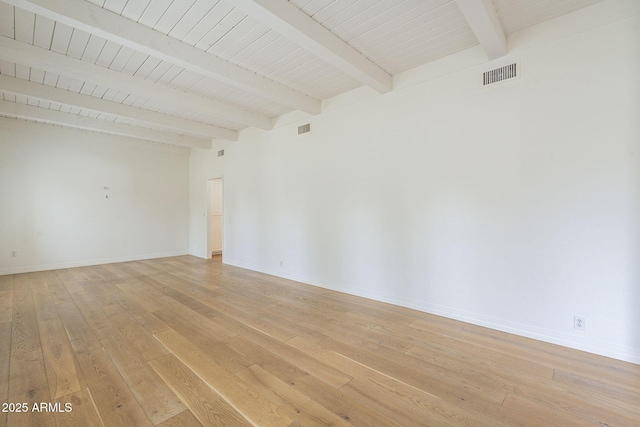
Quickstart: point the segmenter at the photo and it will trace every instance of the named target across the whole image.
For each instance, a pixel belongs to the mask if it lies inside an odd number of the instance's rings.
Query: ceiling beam
[[[232,105],[191,94],[138,77],[132,76],[29,44],[5,37],[0,37],[0,59],[32,67],[84,81],[118,90],[125,93],[133,94],[183,108],[192,111],[203,112],[219,118],[250,126],[268,130],[272,129],[272,119],[268,117],[241,109]]]
[[[507,51],[506,37],[499,18],[494,6],[491,0],[456,0],[458,5],[479,42],[490,60],[506,55]]]
[[[385,71],[366,57],[287,0],[227,0],[232,4],[302,47],[364,84],[373,88],[382,94],[392,90],[392,77]]]
[[[2,0],[6,3],[68,25],[185,68],[189,70],[300,110],[313,114],[320,113],[320,101],[307,95],[224,60],[216,56],[147,27],[84,0]]]
[[[211,149],[211,140],[203,139],[135,126],[71,114],[59,111],[6,101],[0,101],[0,115],[24,119],[30,119],[48,123],[81,129],[151,141],[196,148]]]
[[[0,74],[0,91],[11,93],[17,95],[23,95],[42,100],[55,102],[94,111],[142,121],[152,126],[158,126],[176,131],[180,133],[193,135],[198,137],[219,138],[233,141],[237,141],[237,131],[227,129],[182,118],[123,104],[42,84]]]

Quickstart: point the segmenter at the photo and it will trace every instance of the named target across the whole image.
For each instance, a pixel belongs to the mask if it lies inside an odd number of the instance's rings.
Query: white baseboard
[[[541,328],[521,324],[502,319],[494,318],[477,313],[468,312],[449,307],[421,302],[395,295],[372,292],[366,289],[350,288],[334,283],[327,283],[305,277],[300,277],[285,271],[264,269],[259,266],[240,262],[230,259],[224,259],[225,263],[231,265],[256,271],[311,285],[373,300],[400,306],[484,327],[562,346],[640,365],[640,349],[626,347],[610,343],[583,339],[579,340],[574,337]]]
[[[17,267],[0,269],[0,276],[5,275],[44,271],[71,268],[113,263],[133,261],[188,255],[188,251],[177,251],[175,252],[171,252],[148,254],[144,254],[120,257],[84,260],[62,263],[35,265],[21,266]]]

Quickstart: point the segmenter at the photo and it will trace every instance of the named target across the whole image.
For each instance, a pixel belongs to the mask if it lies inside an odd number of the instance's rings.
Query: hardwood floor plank
[[[164,308],[164,306],[157,302],[157,298],[164,296],[161,292],[159,292],[154,289],[149,287],[137,279],[132,278],[116,285],[129,299],[135,302],[149,312],[153,312]]]
[[[49,292],[50,291],[46,288],[33,289],[33,301],[36,309],[37,317],[39,322],[58,318],[58,312]]]
[[[16,281],[16,288],[13,293],[14,295],[14,302],[12,310],[12,326],[11,349],[12,355],[31,353],[41,349],[40,340],[35,309],[33,303],[29,286],[19,288]]]
[[[9,396],[7,402],[24,404],[23,412],[8,412],[7,417],[7,425],[19,427],[30,426],[55,426],[54,413],[33,410],[33,405],[51,401],[44,363],[43,353],[39,349],[28,353],[16,352],[12,354],[10,364]]]
[[[70,268],[65,268],[61,269],[55,270],[56,273],[62,282],[62,283],[66,288],[66,286],[65,282],[74,281],[75,279],[72,273],[71,274],[72,269]]]
[[[126,282],[136,281],[138,277],[142,277],[144,274],[137,273],[132,267],[133,263],[118,263],[114,264],[107,264],[103,267],[114,275],[119,278]],[[118,286],[123,282],[121,282],[116,285]]]
[[[218,311],[235,320],[277,340],[282,341],[292,338],[295,334],[282,328],[277,324],[268,321],[265,316],[257,315],[254,312],[250,314],[241,309],[237,308],[236,306],[224,303],[221,299],[216,307]]]
[[[261,426],[287,426],[291,421],[280,409],[250,386],[222,366],[186,339],[181,336],[174,331],[170,330],[155,334],[156,338],[161,342],[183,363],[197,374],[235,409],[254,424]]]
[[[459,401],[468,402],[472,401],[487,402],[502,402],[506,392],[500,388],[481,383],[452,371],[442,369],[434,365],[425,363],[416,358],[407,357],[397,354],[382,357],[379,350],[373,350],[368,346],[359,345],[351,339],[336,335],[320,343],[321,344],[351,359],[359,362],[428,393],[443,397],[452,402]]]
[[[249,341],[277,356],[288,361],[336,388],[338,388],[350,381],[353,377],[337,370],[333,367],[320,362],[298,350],[257,330],[234,319],[227,318],[224,316],[220,316],[215,320],[231,330],[236,329],[235,332]]]
[[[503,404],[507,408],[514,408],[520,411],[523,415],[523,425],[527,425],[534,426],[534,425],[578,427],[583,427],[587,425],[596,425],[583,419],[577,418],[560,410],[555,409],[535,400],[517,395],[512,393],[508,393]]]
[[[521,386],[518,390],[510,393],[509,399],[513,402],[514,400],[535,402],[536,406],[543,405],[555,412],[562,412],[563,416],[571,419],[580,420],[598,425],[603,425],[607,424],[624,426],[633,424],[640,420],[640,412],[633,413],[623,406],[615,403],[606,404],[588,396],[575,394],[561,389],[533,384]]]
[[[126,383],[104,349],[103,347],[79,354],[77,356],[101,419],[106,426],[145,426],[149,427],[153,425],[140,406]]]
[[[220,294],[217,290],[215,286],[203,286],[199,283],[191,280],[187,278],[178,271],[172,266],[168,266],[160,261],[153,262],[148,261],[145,263],[161,267],[162,272],[153,275],[153,279],[157,284],[166,286],[189,297],[201,302],[210,307],[214,306]]]
[[[8,386],[10,374],[11,341],[11,322],[1,322],[0,327],[0,347],[0,403],[8,403]],[[6,425],[7,412],[0,412],[0,425]]]
[[[13,289],[9,289],[7,290],[0,290],[0,323],[11,322],[12,318],[13,308]]]
[[[112,321],[113,325],[117,328],[132,347],[146,360],[150,360],[161,356],[167,353],[166,348],[161,345],[155,340],[151,334],[133,320],[123,308],[118,304],[114,304],[104,307],[104,311]]]
[[[637,426],[640,419],[640,366],[408,309],[222,264],[219,257],[207,260],[188,256],[174,257],[50,271],[0,276],[0,401],[28,403],[29,413],[0,413],[0,425],[25,426],[207,426],[214,425],[292,426],[335,425],[376,426],[469,425],[496,426]],[[68,402],[74,406],[74,412],[54,411]],[[44,411],[33,411],[32,403],[43,404]]]
[[[193,414],[190,410],[186,410],[181,413],[162,423],[158,424],[158,427],[203,427],[203,424],[199,422],[197,418]]]
[[[413,330],[421,330],[426,332],[435,333],[442,335],[460,334],[464,328],[468,324],[461,321],[447,318],[427,313],[426,313],[421,317],[416,319],[407,326]],[[390,326],[400,326],[391,324]],[[387,326],[386,324],[381,326]]]
[[[150,362],[151,365],[180,398],[199,421],[203,425],[207,426],[211,425],[250,426],[251,424],[226,401],[221,397],[206,383],[172,354],[168,354]]]
[[[147,310],[134,299],[125,294],[121,294],[113,297],[113,301],[119,304],[126,313],[137,323],[152,334],[164,330],[168,329],[167,324],[159,319],[151,312]]]
[[[184,305],[180,302],[166,295],[159,292],[160,295],[156,297],[156,301],[161,305],[163,309],[167,309],[175,313],[197,325],[203,325],[202,327],[210,328],[212,330],[218,330],[219,328],[207,317],[195,311],[189,307]],[[220,330],[221,334],[226,332]]]
[[[613,404],[622,406],[621,410],[629,410],[635,412],[637,417],[640,421],[640,408],[637,404],[638,397],[637,393],[619,385],[612,385],[608,383],[578,375],[558,369],[555,369],[553,377],[553,381],[573,392],[580,395],[585,395],[597,400],[602,400],[608,404]]]
[[[465,425],[460,422],[465,419],[468,421],[474,418],[464,416],[465,411],[461,408],[456,411],[450,411],[458,418],[452,418],[447,421],[445,416],[446,412],[446,402],[438,402],[419,400],[419,407],[414,406],[402,399],[392,395],[389,395],[387,390],[371,383],[356,378],[339,389],[346,396],[350,398],[364,406],[375,407],[378,412],[397,423],[404,426],[415,425]],[[428,407],[428,411],[423,410]],[[475,422],[479,421],[476,417]]]
[[[69,269],[69,270],[58,274],[63,282],[63,284],[69,294],[72,295],[78,292],[86,292],[87,281],[78,279],[74,273],[74,269]]]
[[[55,305],[45,281],[42,273],[30,273],[30,283],[32,291],[32,296],[37,316],[39,322],[52,319],[58,319],[58,314]]]
[[[339,324],[330,324],[324,332],[330,337],[323,342],[335,351],[390,375],[430,393],[434,390],[447,395],[454,401],[460,399],[467,401],[474,399],[487,400],[500,403],[504,398],[506,392],[503,388],[503,383],[492,378],[486,377],[484,383],[480,377],[471,379],[454,367],[444,367],[407,354],[400,348],[392,348],[386,344],[385,340],[369,332],[359,331],[359,333],[352,332],[347,325]],[[451,384],[459,384],[463,387],[452,387]]]
[[[91,266],[83,267],[82,269],[87,275],[91,280],[98,282],[103,285],[107,284],[111,285],[116,284],[122,282],[122,278],[121,278],[103,265],[95,265]]]
[[[450,409],[448,404],[442,398],[425,392],[371,368],[325,348],[313,342],[308,341],[301,337],[297,337],[287,342],[300,350],[343,371],[353,373],[354,379],[341,388],[342,391],[346,387],[354,388],[354,380],[362,381],[378,388],[374,393],[378,393],[384,396],[380,403],[382,405],[397,404],[398,400],[405,402],[397,408],[404,408],[402,413],[411,413],[417,410],[423,414],[420,418],[421,422],[438,423],[445,422],[439,414],[446,413]],[[415,424],[418,420],[414,420],[406,425]],[[424,408],[429,408],[429,412],[425,415]],[[414,406],[414,408],[406,407],[408,405]]]
[[[382,415],[373,408],[361,404],[346,396],[337,388],[330,385],[290,363],[285,359],[276,356],[259,346],[240,336],[239,336],[229,340],[229,345],[234,349],[239,352],[252,357],[256,360],[256,364],[275,377],[295,388],[297,392],[306,396],[318,404],[330,410],[344,420],[349,422],[356,426],[367,426],[371,425],[400,427],[400,425]]]
[[[54,401],[62,410],[54,413],[57,426],[74,427],[99,427],[104,425],[88,388],[84,388],[64,397]],[[67,407],[71,410],[66,411]]]
[[[63,283],[62,280],[56,271],[47,271],[42,273],[46,284],[49,290],[53,303],[56,305],[67,303],[72,301],[71,296],[66,288]]]
[[[83,291],[79,291],[71,295],[78,308],[82,314],[90,328],[96,333],[102,329],[114,326],[113,323],[103,310],[100,305],[96,303],[92,296]]]
[[[352,373],[357,380],[365,382],[374,387],[373,391],[370,387],[358,386],[358,382],[349,382],[350,386],[356,388],[356,392],[366,396],[384,391],[385,401],[382,405],[387,405],[395,401],[398,409],[403,408],[402,413],[410,413],[419,409],[423,414],[424,420],[436,425],[473,425],[477,423],[481,425],[490,425],[496,423],[500,425],[519,425],[523,417],[520,412],[507,410],[501,407],[501,402],[483,402],[479,405],[474,405],[473,402],[449,400],[437,395],[428,393],[422,390],[338,353],[334,351],[328,350],[321,345],[297,337],[289,341],[290,344],[344,371]]]
[[[238,376],[248,384],[252,384],[267,398],[283,409],[291,419],[297,420],[304,425],[331,426],[349,426],[351,424],[317,403],[310,398],[300,393],[294,388],[269,373],[257,365],[252,366],[240,372]]]
[[[14,287],[14,283],[16,275],[0,275],[0,291],[4,292],[5,291],[13,291]]]
[[[303,336],[305,339],[318,341],[327,337],[321,331],[304,326],[302,323],[312,318],[316,321],[322,324],[331,320],[331,316],[321,316],[317,313],[306,313],[302,310],[292,310],[285,305],[278,303],[273,303],[262,307],[257,312],[266,319],[279,325],[283,329],[295,336]]]
[[[83,375],[79,369],[75,356],[62,322],[57,318],[38,322],[46,371],[51,399],[58,399],[64,396],[78,391],[86,386]]]
[[[122,293],[120,289],[112,283],[107,281],[95,280],[81,282],[84,284],[84,292],[92,297],[92,298],[97,305],[101,307],[107,306],[113,304],[113,297]]]
[[[217,268],[210,268],[211,266],[206,259],[204,264],[192,263],[190,259],[175,257],[164,259],[155,259],[143,261],[148,265],[154,268],[157,272],[155,277],[162,277],[166,276],[173,279],[178,278],[182,279],[182,282],[197,286],[203,292],[215,297],[217,286],[221,276],[221,271]],[[220,260],[216,263],[220,265]]]
[[[86,271],[84,267],[79,267],[77,268],[69,269],[69,272],[73,278],[75,280],[79,282],[85,282],[90,281],[89,277],[86,273]]]
[[[100,343],[94,332],[78,308],[75,302],[72,301],[61,304],[57,307],[60,318],[63,323],[66,332],[70,340],[70,343],[76,353],[85,352],[101,347]]]
[[[191,343],[197,346],[212,357],[222,366],[231,372],[235,373],[246,368],[252,364],[248,359],[228,347],[222,340],[226,339],[225,335],[221,335],[204,328],[194,330],[194,325],[176,314],[168,310],[163,310],[154,313],[161,319],[170,324],[172,329],[184,337],[188,336]]]
[[[135,261],[127,263],[127,267],[133,272],[138,274],[140,278],[150,277],[161,272],[162,271],[146,263],[142,260],[138,260],[140,261]]]
[[[166,319],[172,319],[179,323],[188,322],[192,327],[196,327],[216,341],[220,341],[236,335],[235,333],[222,326],[216,321],[202,316],[197,313],[191,311],[185,307],[182,309],[174,310],[170,309],[176,307],[174,303],[168,303],[164,309],[154,312],[156,316]]]
[[[217,311],[204,303],[186,294],[176,290],[171,286],[164,285],[161,281],[156,280],[157,275],[153,277],[144,277],[140,278],[140,281],[157,291],[162,293],[164,297],[172,300],[184,307],[204,318],[209,318],[214,317],[218,314]]]
[[[488,372],[495,372],[510,378],[526,378],[532,380],[551,379],[553,374],[553,368],[527,359],[518,358],[515,354],[505,354],[493,351],[483,346],[475,345],[466,341],[459,334],[444,335],[411,328],[407,330],[395,327],[386,329],[393,334],[404,339],[413,344],[412,348],[408,350],[406,354],[429,361],[439,357],[454,361],[466,362]]]
[[[159,377],[137,350],[132,347],[118,330],[112,328],[106,334],[108,338],[100,340],[120,374],[131,390],[136,399],[145,412],[148,418],[155,424],[160,423],[187,409],[174,393]]]

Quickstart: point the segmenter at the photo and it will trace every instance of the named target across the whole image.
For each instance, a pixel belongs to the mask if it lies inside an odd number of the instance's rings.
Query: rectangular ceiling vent
[[[507,80],[516,78],[518,75],[518,68],[517,63],[512,63],[483,73],[483,86],[487,86],[493,84]]]
[[[298,127],[298,135],[310,132],[310,123],[304,125],[302,125]]]
[[[218,153],[218,157],[220,157],[224,156],[224,150],[219,150]]]

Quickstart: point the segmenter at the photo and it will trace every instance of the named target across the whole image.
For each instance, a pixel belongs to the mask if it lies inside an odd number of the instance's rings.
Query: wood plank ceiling
[[[238,131],[248,127],[270,129],[274,118],[296,109],[318,115],[323,100],[366,84],[381,93],[392,90],[392,76],[481,43],[489,59],[505,55],[508,34],[601,1],[589,0],[141,0],[0,0],[0,116],[140,138],[162,143],[208,148],[212,139],[236,140]]]

